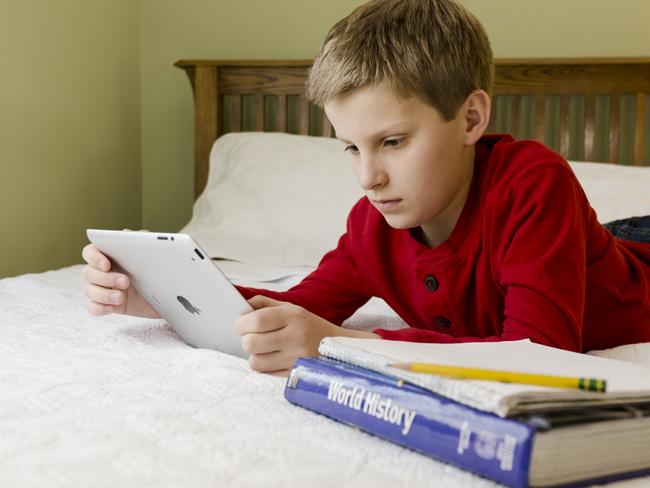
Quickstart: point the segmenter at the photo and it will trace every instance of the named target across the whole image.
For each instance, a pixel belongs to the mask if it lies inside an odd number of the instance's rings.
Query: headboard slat
[[[567,155],[569,154],[570,146],[570,119],[571,97],[568,95],[562,95],[560,98],[560,153]]]
[[[283,94],[277,96],[277,103],[278,103],[276,115],[276,131],[281,132],[287,132],[287,96]]]
[[[637,93],[636,96],[635,104],[634,153],[634,164],[641,167],[644,163],[644,140],[645,132],[646,110],[646,95],[643,93]]]
[[[264,131],[264,95],[258,92],[254,94],[254,105],[255,105],[254,109],[255,113],[255,131]]]
[[[309,102],[305,97],[301,95],[300,98],[299,126],[299,133],[303,135],[309,135],[309,121],[310,117],[309,108]]]
[[[535,98],[535,140],[543,141],[545,137],[545,126],[546,104],[546,96],[539,94]]]
[[[515,138],[519,137],[520,130],[521,110],[521,96],[517,95],[513,95],[511,98],[511,128],[510,132]]]
[[[594,133],[595,109],[596,99],[594,93],[588,93],[585,97],[585,113],[584,136],[584,161],[593,161],[595,140]]]
[[[621,97],[617,95],[610,96],[610,107],[609,130],[609,163],[615,163],[619,160],[620,150],[620,144],[619,146],[620,137],[619,133],[620,127]]]
[[[231,111],[230,126],[232,132],[238,132],[242,131],[242,99],[240,95],[231,95]]]

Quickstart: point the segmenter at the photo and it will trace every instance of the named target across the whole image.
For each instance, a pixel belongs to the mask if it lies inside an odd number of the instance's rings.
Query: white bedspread
[[[0,280],[0,487],[224,486],[307,487],[347,486],[352,487],[388,486],[489,487],[495,484],[291,405],[283,397],[284,379],[251,372],[246,361],[212,351],[187,347],[164,322],[120,316],[96,318],[86,313],[80,265],[56,271]],[[628,487],[650,486],[650,477],[619,484]]]

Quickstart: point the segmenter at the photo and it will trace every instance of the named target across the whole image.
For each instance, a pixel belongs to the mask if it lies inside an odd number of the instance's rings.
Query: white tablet
[[[241,337],[235,333],[234,324],[238,317],[253,310],[248,303],[208,256],[190,236],[184,234],[120,231],[88,229],[87,234],[90,241],[113,262],[130,276],[133,286],[189,345],[196,347],[213,349],[244,358],[248,357],[241,344]]]

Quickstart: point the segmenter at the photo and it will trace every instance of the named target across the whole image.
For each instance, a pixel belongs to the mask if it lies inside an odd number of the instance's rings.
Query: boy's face
[[[461,213],[472,180],[475,139],[468,137],[468,123],[465,115],[467,106],[462,107],[455,119],[446,122],[436,109],[416,97],[401,99],[385,88],[375,86],[361,88],[325,104],[325,111],[336,131],[337,137],[346,144],[346,151],[350,153],[355,174],[370,201],[382,214],[391,227],[401,229],[421,226],[428,244],[435,245],[447,238]]]

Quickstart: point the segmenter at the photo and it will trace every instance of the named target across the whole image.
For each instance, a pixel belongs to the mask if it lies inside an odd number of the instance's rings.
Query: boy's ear
[[[477,89],[469,95],[462,109],[464,113],[465,131],[464,141],[466,145],[472,145],[476,143],[486,130],[490,120],[491,104],[490,96],[483,90]]]

